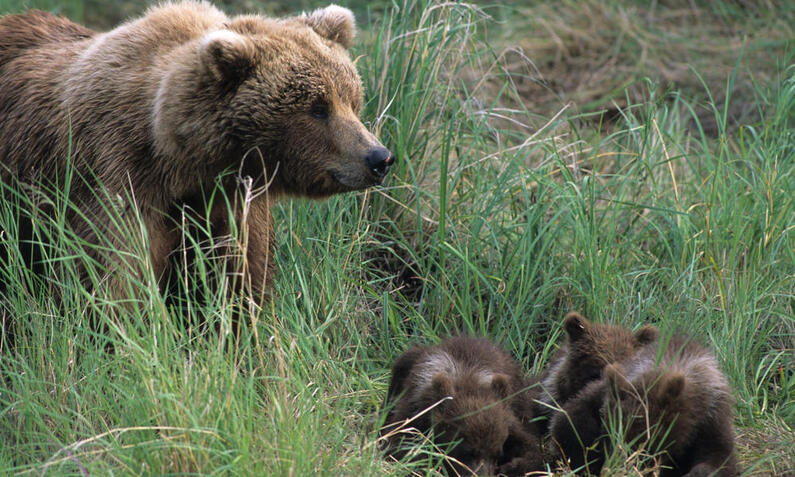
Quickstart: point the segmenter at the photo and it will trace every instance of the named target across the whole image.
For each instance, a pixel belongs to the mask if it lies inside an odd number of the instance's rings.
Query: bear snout
[[[381,146],[370,148],[364,159],[369,170],[379,179],[383,178],[387,173],[390,167],[395,161],[395,157],[389,150]]]

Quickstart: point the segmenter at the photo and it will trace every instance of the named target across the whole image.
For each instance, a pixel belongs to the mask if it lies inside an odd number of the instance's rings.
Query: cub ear
[[[680,396],[684,389],[686,383],[684,375],[678,372],[671,371],[663,375],[657,384],[659,391],[659,396],[666,405]]]
[[[491,388],[500,399],[507,399],[510,394],[510,380],[508,376],[504,374],[497,374],[492,377]]]
[[[625,369],[620,363],[612,363],[604,368],[603,375],[607,383],[609,388],[618,392],[618,396],[623,397],[633,390],[632,382],[631,384],[625,376]]]
[[[577,312],[569,312],[564,319],[564,328],[571,340],[576,341],[583,337],[587,331],[591,323]]]
[[[431,382],[432,398],[437,401],[449,396],[452,397],[454,394],[454,387],[451,379],[446,373],[436,373],[433,377]]]
[[[218,30],[205,35],[201,41],[201,60],[217,82],[236,82],[244,79],[253,66],[255,58],[255,50],[253,44],[244,36],[228,30]]]
[[[354,14],[349,9],[332,4],[324,8],[315,10],[310,14],[302,17],[306,24],[322,37],[340,44],[347,49],[351,47],[354,38],[356,34]]]
[[[634,335],[639,344],[644,345],[652,343],[658,340],[659,336],[659,330],[656,326],[650,325],[645,325],[637,330]]]

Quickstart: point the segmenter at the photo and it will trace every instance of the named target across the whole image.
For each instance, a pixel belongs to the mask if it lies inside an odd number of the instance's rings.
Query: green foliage
[[[613,123],[600,125],[571,111],[529,112],[504,61],[477,32],[492,19],[476,5],[405,0],[382,12],[355,53],[369,98],[363,116],[399,159],[384,187],[318,202],[285,199],[274,208],[277,230],[275,299],[262,310],[255,309],[217,269],[213,254],[198,246],[210,239],[199,218],[184,242],[196,254],[193,266],[173,286],[177,300],[165,299],[146,267],[146,242],[135,216],[109,211],[132,246],[120,251],[111,236],[100,234],[100,244],[81,244],[63,218],[73,209],[64,190],[26,190],[4,184],[8,199],[0,205],[0,230],[8,255],[2,267],[2,322],[14,333],[2,335],[0,406],[0,466],[11,473],[61,475],[406,475],[416,464],[387,462],[380,456],[376,433],[392,360],[411,344],[462,331],[489,335],[522,360],[526,368],[540,373],[559,339],[561,317],[573,308],[596,320],[635,326],[646,321],[696,336],[712,347],[736,392],[742,465],[776,473],[792,463],[786,439],[747,443],[742,437],[754,431],[787,433],[795,423],[795,318],[795,203],[794,67],[779,66],[772,82],[755,83],[756,109],[753,121],[734,125],[727,114],[733,98],[709,96],[714,85],[704,84],[705,105],[646,80],[632,84],[646,93],[644,101],[628,101]],[[19,229],[18,214],[37,210],[47,203],[55,213],[39,213],[30,239],[43,245],[44,273],[32,273],[15,245],[27,232]],[[109,276],[120,277],[131,299],[125,303],[108,299],[104,289]],[[95,257],[123,253],[125,268],[105,271]],[[699,119],[704,105],[712,109],[718,133],[704,130]],[[744,74],[739,51],[736,69],[721,88],[731,92],[736,76]],[[615,474],[634,462],[615,458],[609,462]],[[81,9],[62,10],[80,21]],[[77,264],[90,264],[81,276]]]

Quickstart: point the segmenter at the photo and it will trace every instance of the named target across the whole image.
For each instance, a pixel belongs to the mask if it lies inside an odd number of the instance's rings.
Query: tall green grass
[[[208,239],[199,219],[185,241],[197,255],[176,303],[159,294],[154,278],[145,274],[145,243],[133,217],[123,222],[135,247],[124,252],[133,271],[124,276],[133,302],[117,303],[101,291],[109,270],[91,267],[88,281],[79,277],[77,264],[93,261],[92,248],[76,239],[58,213],[38,217],[35,237],[47,244],[44,276],[32,274],[13,251],[3,271],[2,319],[13,324],[15,344],[4,341],[0,373],[0,467],[15,475],[402,475],[425,472],[415,464],[386,462],[378,451],[377,430],[391,361],[411,344],[462,331],[489,335],[518,357],[529,371],[540,372],[559,341],[561,316],[575,308],[595,320],[635,326],[645,322],[694,335],[713,348],[737,395],[738,446],[743,467],[774,474],[792,467],[792,427],[795,423],[794,317],[795,263],[795,136],[794,132],[795,76],[791,56],[783,59],[773,82],[756,85],[757,109],[753,122],[730,125],[731,95],[700,104],[649,81],[638,83],[648,99],[628,105],[610,128],[579,118],[573,108],[542,115],[526,107],[503,63],[505,57],[485,43],[479,29],[493,20],[476,5],[406,0],[397,3],[372,27],[354,53],[368,92],[364,118],[400,159],[383,188],[316,201],[283,200],[274,208],[277,229],[275,299],[260,310],[252,309],[214,269],[215,258],[197,245]],[[18,238],[16,214],[34,207],[27,194],[13,195],[23,203],[3,202],[0,212],[4,243],[13,245]],[[710,106],[719,126],[717,136],[701,129],[697,110]],[[43,190],[39,198],[69,209],[63,191]],[[610,460],[613,472],[624,472],[635,463],[617,458]],[[114,254],[109,236],[92,246]]]

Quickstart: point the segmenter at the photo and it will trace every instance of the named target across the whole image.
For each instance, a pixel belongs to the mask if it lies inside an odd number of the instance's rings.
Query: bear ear
[[[253,66],[255,58],[255,50],[253,44],[244,36],[228,30],[220,30],[207,34],[201,41],[201,57],[202,61],[217,82],[236,82],[244,79]]]
[[[659,397],[663,400],[664,404],[668,404],[679,397],[683,391],[686,383],[684,375],[678,372],[674,372],[673,371],[665,374],[661,377],[657,385],[660,391]]]
[[[576,312],[569,312],[564,319],[564,327],[571,341],[578,341],[586,332],[590,324],[588,320]]]
[[[454,387],[451,379],[446,373],[436,373],[433,377],[431,382],[432,398],[437,401],[449,396],[452,397],[454,393]]]
[[[491,388],[500,399],[503,400],[508,398],[510,394],[510,380],[508,376],[504,374],[496,374],[492,377],[491,384]]]
[[[347,49],[351,47],[356,33],[354,14],[349,9],[332,4],[324,8],[315,10],[310,15],[304,15],[303,19],[309,27],[313,29],[320,36],[340,44]]]
[[[637,330],[634,335],[639,344],[644,345],[649,344],[655,341],[659,338],[659,330],[656,326],[650,325],[645,325]]]

